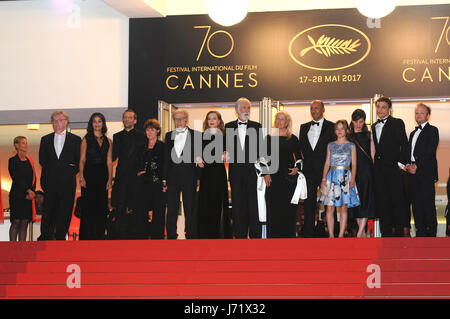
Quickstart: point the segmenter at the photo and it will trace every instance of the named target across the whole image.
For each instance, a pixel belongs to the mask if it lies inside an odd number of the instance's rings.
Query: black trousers
[[[170,173],[170,176],[167,182],[167,218],[166,223],[167,235],[167,239],[177,239],[178,236],[177,231],[177,222],[180,205],[180,194],[182,194],[183,207],[185,218],[185,233],[186,239],[192,239],[197,237],[197,225],[195,213],[195,206],[197,182],[194,171],[187,171],[181,167],[174,167]]]
[[[412,173],[409,177],[410,182],[411,198],[414,220],[416,231],[416,237],[436,237],[437,231],[437,222],[435,202],[435,182],[426,178],[421,178]]]
[[[137,204],[136,206],[137,198],[137,189],[138,183],[136,178],[133,178],[126,181],[122,180],[116,181],[113,187],[111,197],[112,195],[112,203],[116,210],[117,218],[117,228],[119,236],[119,239],[136,239],[136,216]]]
[[[409,227],[409,217],[407,213],[407,204],[405,196],[405,187],[400,170],[393,166],[389,166],[375,163],[374,169],[375,189],[376,194],[378,215],[380,219],[380,229],[382,237],[404,237],[404,227]]]
[[[45,189],[44,210],[41,223],[41,240],[50,240],[54,239],[59,240],[65,240],[69,229],[74,206],[75,188],[68,188],[57,187],[53,188],[49,188]]]
[[[236,238],[261,238],[262,234],[262,225],[259,221],[257,195],[257,177],[255,169],[250,165],[234,165],[232,169],[229,173],[230,175],[229,180],[230,180],[232,204],[233,233]]]
[[[319,185],[316,178],[311,177],[306,175],[305,172],[305,176],[307,184],[307,198],[304,202],[304,220],[303,231],[304,237],[309,238],[314,237],[315,225],[315,214],[317,206],[317,192]]]

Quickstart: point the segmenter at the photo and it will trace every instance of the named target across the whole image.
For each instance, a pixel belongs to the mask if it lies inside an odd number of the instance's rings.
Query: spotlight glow
[[[388,15],[395,9],[398,0],[379,0],[375,1],[369,0],[355,0],[356,6],[360,13],[369,18],[378,19]]]
[[[212,20],[221,25],[226,26],[230,26],[238,23],[242,21],[246,17],[248,9],[248,5],[246,0],[208,0],[208,13]]]

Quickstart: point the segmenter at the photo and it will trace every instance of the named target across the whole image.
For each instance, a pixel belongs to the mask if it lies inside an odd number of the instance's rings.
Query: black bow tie
[[[418,130],[418,129],[422,130],[422,126],[420,125],[418,126],[416,126],[415,129]]]
[[[249,123],[245,122],[238,122],[239,125],[246,125]]]
[[[380,123],[384,124],[387,120],[387,118],[383,119],[378,119],[376,123],[376,124]]]
[[[311,121],[311,125],[315,125],[319,126],[320,124],[320,122]]]

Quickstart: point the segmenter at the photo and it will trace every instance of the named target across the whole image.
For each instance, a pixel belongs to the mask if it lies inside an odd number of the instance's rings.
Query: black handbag
[[[83,198],[82,196],[81,196],[77,198],[74,212],[74,216],[78,218],[81,218],[82,214]]]

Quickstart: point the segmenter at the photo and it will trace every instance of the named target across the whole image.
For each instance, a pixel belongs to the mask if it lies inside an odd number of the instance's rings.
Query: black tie
[[[380,123],[384,124],[387,119],[381,119],[377,120],[376,124]]]
[[[246,125],[249,123],[245,122],[238,122],[239,125]]]
[[[422,126],[420,125],[418,126],[416,126],[415,129],[418,130],[418,129],[422,130]]]
[[[318,127],[320,123],[318,122],[312,121],[311,124],[313,125],[317,125]]]

